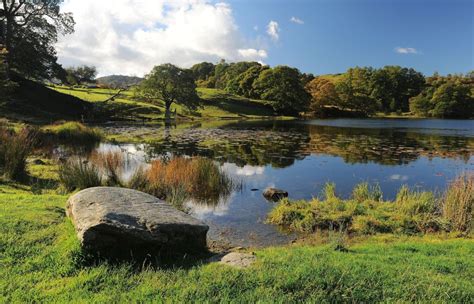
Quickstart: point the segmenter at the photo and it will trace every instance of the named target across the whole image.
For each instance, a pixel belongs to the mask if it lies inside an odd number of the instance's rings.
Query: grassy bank
[[[257,263],[245,270],[235,269],[220,264],[207,264],[203,261],[191,262],[186,255],[176,259],[172,265],[164,264],[160,267],[137,267],[127,264],[110,264],[106,262],[87,262],[81,251],[72,223],[65,216],[64,209],[68,195],[57,194],[55,188],[38,190],[35,185],[27,185],[10,182],[0,182],[0,277],[5,279],[0,280],[0,302],[10,303],[19,302],[159,302],[165,300],[171,302],[299,302],[303,301],[322,302],[468,302],[474,295],[474,240],[467,238],[457,238],[451,234],[441,233],[424,236],[409,236],[386,234],[355,238],[345,241],[344,245],[347,250],[335,250],[338,237],[314,246],[297,244],[280,247],[255,250]],[[58,180],[56,165],[48,161],[44,164],[27,163],[29,175],[40,179]]]
[[[176,110],[177,119],[185,120],[213,119],[219,118],[232,119],[247,118],[245,119],[274,117],[272,107],[267,106],[265,101],[249,99],[244,97],[233,95],[217,89],[198,88],[198,94],[202,102],[202,107],[194,112],[188,111],[185,107],[176,104],[172,105],[171,110],[174,114]],[[61,87],[57,86],[53,87],[56,91],[88,101],[100,106],[103,111],[108,111],[113,112],[114,118],[119,119],[139,120],[146,119],[164,119],[164,104],[152,105],[137,99],[131,90],[121,92],[119,95],[112,99],[111,98],[119,91],[111,89],[106,89],[94,88],[96,89]]]
[[[304,300],[330,302],[374,302],[378,301],[467,302],[474,296],[474,288],[471,283],[474,278],[474,241],[469,239],[440,239],[443,237],[408,237],[378,236],[351,245],[349,252],[335,251],[331,245],[270,248],[256,251],[258,262],[249,269],[239,270],[216,264],[198,264],[191,267],[179,267],[180,260],[175,268],[145,268],[137,270],[128,265],[109,265],[105,263],[89,266],[84,265],[73,227],[64,214],[66,196],[49,193],[34,195],[24,189],[2,185],[0,192],[0,277],[9,279],[0,279],[0,302],[121,302],[126,301],[215,302],[222,301],[253,302],[296,302]]]

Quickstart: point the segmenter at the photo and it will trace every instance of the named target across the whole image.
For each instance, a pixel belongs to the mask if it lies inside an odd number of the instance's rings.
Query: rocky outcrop
[[[206,250],[206,235],[209,227],[202,222],[180,211],[163,201],[151,195],[134,190],[122,188],[104,187],[96,187],[83,190],[70,197],[67,204],[67,214],[71,219],[75,227],[78,236],[84,249],[102,256],[125,257],[136,257],[153,255],[157,253],[192,252]]]
[[[288,192],[285,191],[280,189],[274,188],[268,188],[264,190],[263,195],[266,199],[272,201],[276,202],[284,198],[288,197]]]
[[[219,263],[237,268],[246,268],[250,266],[256,261],[256,256],[253,254],[249,253],[233,252],[232,252],[225,255],[220,259]]]

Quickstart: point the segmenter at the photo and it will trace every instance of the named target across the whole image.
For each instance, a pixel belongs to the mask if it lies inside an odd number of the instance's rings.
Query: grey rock
[[[219,263],[230,266],[238,268],[246,268],[252,265],[256,260],[256,256],[254,254],[248,253],[236,252],[232,252],[225,255],[220,259]]]
[[[288,197],[288,192],[280,189],[274,188],[268,188],[264,190],[263,195],[266,199],[272,201],[276,202],[284,198]]]
[[[71,218],[83,248],[101,256],[111,256],[123,258],[146,256],[158,253],[189,252],[201,251],[206,249],[206,235],[209,228],[206,224],[180,211],[163,201],[151,195],[131,189],[108,187],[95,187],[80,191],[69,198],[67,205],[67,215]]]

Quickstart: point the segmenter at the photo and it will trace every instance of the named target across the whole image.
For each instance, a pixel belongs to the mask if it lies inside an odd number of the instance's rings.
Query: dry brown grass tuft
[[[124,161],[122,153],[116,151],[114,152],[110,151],[108,152],[96,152],[91,155],[90,161],[98,167],[107,182],[108,185],[113,186],[119,186],[123,185],[121,178],[122,173],[124,165]]]

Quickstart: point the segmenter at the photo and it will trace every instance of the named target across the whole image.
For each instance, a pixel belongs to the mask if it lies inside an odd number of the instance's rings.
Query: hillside
[[[250,99],[226,93],[224,90],[212,89],[198,88],[198,94],[202,102],[202,107],[192,113],[184,107],[179,105],[173,104],[171,108],[172,113],[176,113],[177,119],[213,119],[222,118],[226,119],[247,118],[265,118],[274,116],[273,109],[264,102],[266,101]],[[70,88],[70,87],[57,86],[53,88],[60,93],[71,95],[96,105],[96,111],[103,111],[110,114],[109,118],[120,120],[139,120],[160,119],[164,119],[164,104],[152,105],[135,97],[131,90],[123,91],[117,96],[111,100],[108,100],[118,92],[117,90],[109,89]]]
[[[18,85],[16,92],[8,101],[0,105],[0,115],[4,117],[16,118],[29,120],[33,119],[37,120],[76,119],[86,118],[91,113],[93,105],[86,101],[69,94],[65,94],[47,87],[42,84],[14,75],[12,78]]]
[[[104,85],[113,88],[124,88],[129,87],[135,85],[139,83],[144,79],[139,77],[134,76],[116,75],[109,75],[111,76],[106,76],[97,78],[96,81],[99,85]]]

